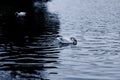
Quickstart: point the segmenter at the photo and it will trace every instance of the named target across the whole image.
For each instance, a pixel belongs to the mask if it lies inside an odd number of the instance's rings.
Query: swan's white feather
[[[26,16],[26,12],[17,12],[15,13],[17,17],[22,17]]]

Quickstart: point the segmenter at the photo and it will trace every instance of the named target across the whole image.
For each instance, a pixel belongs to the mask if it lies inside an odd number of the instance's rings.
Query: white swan
[[[69,38],[71,39],[67,39],[60,37],[58,37],[57,40],[60,46],[64,46],[73,45],[77,45],[77,40],[73,37]]]
[[[16,17],[25,17],[26,16],[26,12],[15,12]]]

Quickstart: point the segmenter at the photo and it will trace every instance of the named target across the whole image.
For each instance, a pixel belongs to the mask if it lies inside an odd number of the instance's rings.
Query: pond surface
[[[41,4],[35,3],[35,5],[39,8],[36,8],[36,15],[35,19],[36,21],[35,25],[35,29],[41,29],[39,30],[34,30],[38,32],[34,34],[30,39],[28,38],[27,39],[26,47],[22,47],[18,48],[17,46],[12,46],[15,48],[11,50],[9,46],[7,51],[2,47],[1,47],[0,52],[0,79],[3,80],[120,80],[120,45],[120,0],[66,0],[54,0],[42,5],[44,7],[48,7],[44,10],[44,20],[39,19],[41,16],[39,12],[41,10]],[[75,37],[79,43],[75,46],[59,47],[59,45],[58,44],[54,44],[54,42],[59,35],[64,37],[66,38]],[[43,25],[46,27],[39,28],[39,25]],[[43,22],[41,21],[44,21],[44,24],[40,24]],[[5,45],[1,43],[1,45],[2,46]],[[30,36],[29,35],[25,36],[26,37]]]

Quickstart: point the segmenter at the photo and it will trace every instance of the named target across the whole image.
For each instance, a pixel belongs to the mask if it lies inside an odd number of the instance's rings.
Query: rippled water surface
[[[73,36],[78,40],[78,45],[74,47],[69,47],[64,49],[60,51],[59,58],[59,63],[57,66],[58,68],[53,70],[59,74],[56,74],[52,75],[49,77],[53,80],[120,80],[120,61],[120,16],[120,1],[118,0],[73,0],[75,1],[69,0],[63,0],[65,1],[59,0],[55,0],[49,4],[49,9],[54,12],[58,13],[61,22],[60,27],[60,34],[66,36],[64,37]]]
[[[36,33],[29,39],[28,37],[26,43],[26,47],[22,47],[12,46],[15,48],[11,50],[11,48],[7,46],[7,52],[2,46],[5,44],[1,43],[0,56],[0,79],[3,80],[120,80],[120,0],[53,0],[43,5],[42,6],[42,7],[47,6],[47,9],[44,10],[45,22],[45,28],[44,26],[42,30],[36,30],[40,33]],[[60,47],[59,44],[55,44],[56,38],[60,36],[59,35],[64,37],[67,38],[74,37],[77,39],[78,43],[76,46],[72,46]],[[34,19],[38,22],[35,23],[38,29],[38,25],[40,25],[39,18],[39,13],[40,15],[39,10],[41,8],[41,4],[36,3],[34,4],[38,7],[36,10],[36,16],[38,16]]]

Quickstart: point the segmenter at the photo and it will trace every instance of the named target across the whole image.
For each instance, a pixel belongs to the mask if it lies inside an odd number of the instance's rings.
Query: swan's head
[[[77,45],[77,40],[73,37],[70,38],[73,44],[73,45]]]

